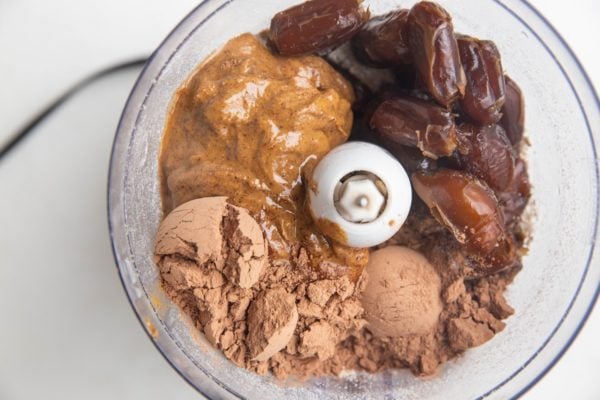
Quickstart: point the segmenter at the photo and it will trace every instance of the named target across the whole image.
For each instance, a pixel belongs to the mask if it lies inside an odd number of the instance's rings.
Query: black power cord
[[[100,70],[85,78],[75,84],[34,117],[23,127],[13,134],[8,142],[0,148],[0,160],[11,151],[41,123],[46,118],[51,114],[68,99],[95,81],[113,73],[130,68],[143,66],[146,62],[148,58],[141,58],[113,65],[104,69]]]

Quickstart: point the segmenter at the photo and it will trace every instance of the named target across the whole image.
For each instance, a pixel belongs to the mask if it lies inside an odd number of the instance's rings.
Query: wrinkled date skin
[[[466,172],[442,169],[435,172],[417,172],[412,175],[412,183],[417,194],[429,208],[432,215],[453,234],[456,239],[476,262],[480,271],[487,273],[493,273],[514,264],[515,258],[514,247],[511,239],[507,236],[502,212],[499,207],[497,199],[487,185]]]
[[[445,109],[433,103],[407,96],[398,95],[387,98],[374,109],[369,121],[369,126],[375,131],[375,135],[384,143],[391,143],[415,147],[419,148],[425,156],[435,159],[441,156],[451,155],[456,148],[458,143],[455,124],[451,113]]]
[[[408,44],[406,32],[406,24],[409,10],[405,9],[393,11],[387,14],[371,18],[363,27],[359,33],[353,38],[352,45],[355,54],[358,59],[365,64],[377,67],[388,67],[412,63],[412,58]]]
[[[510,185],[513,175],[515,163],[515,156],[514,151],[502,127],[496,124],[492,125],[478,126],[470,124],[461,124],[459,127],[459,133],[461,144],[459,149],[458,158],[460,167],[486,182],[490,187],[496,191],[503,191]]]
[[[522,139],[524,130],[525,108],[524,100],[520,87],[507,75],[505,76],[506,92],[506,100],[502,109],[502,116],[500,123],[505,130],[508,138],[514,146],[518,146]]]
[[[282,55],[291,56],[312,53],[323,53],[352,38],[360,29],[368,18],[368,12],[361,8],[358,0],[311,0],[278,13],[271,19],[270,34],[270,39],[277,51]]]
[[[444,106],[448,106],[463,95],[465,88],[465,76],[462,66],[450,16],[443,8],[433,2],[420,2],[413,6],[409,13],[407,23],[407,32],[410,48],[420,79],[432,96]]]
[[[527,170],[527,166],[525,161],[520,158],[516,160],[513,176],[511,183],[506,190],[498,195],[499,202],[504,214],[505,222],[509,225],[517,223],[525,208],[531,195],[531,187]]]
[[[463,111],[474,121],[481,124],[490,124],[498,122],[501,117],[501,109],[505,102],[505,83],[500,54],[494,43],[490,41],[480,40],[467,36],[459,36],[457,39],[458,47],[466,79],[466,85],[464,95],[460,102]]]

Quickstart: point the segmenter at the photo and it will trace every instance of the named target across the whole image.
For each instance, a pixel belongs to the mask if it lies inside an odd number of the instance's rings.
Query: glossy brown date
[[[503,215],[499,207],[496,197],[487,185],[466,172],[443,169],[433,172],[417,172],[412,175],[413,188],[418,195],[429,208],[432,215],[453,234],[456,239],[477,263],[480,270],[488,273],[492,273],[513,264],[515,257],[513,245],[505,230]]]
[[[374,17],[369,20],[352,40],[352,47],[357,58],[362,62],[368,65],[379,67],[389,67],[399,65],[408,64],[412,62],[406,31],[406,24],[409,10],[405,9],[396,10],[384,15]]]
[[[435,3],[423,1],[413,6],[409,13],[407,23],[407,34],[409,41],[409,45],[420,79],[434,98],[444,106],[448,106],[463,95],[465,88],[465,76],[460,59],[457,43],[454,35],[451,17],[444,9]]]
[[[457,42],[461,60],[466,79],[466,85],[464,95],[460,102],[461,109],[474,121],[481,124],[489,124],[498,122],[501,117],[501,110],[505,100],[505,85],[500,54],[494,43],[490,41],[480,40],[467,36],[458,36]]]
[[[461,124],[459,127],[459,134],[461,143],[459,148],[458,159],[460,167],[486,182],[490,187],[496,191],[503,191],[508,187],[512,180],[515,162],[515,156],[514,151],[502,127],[496,124],[491,125],[479,126],[468,124]]]
[[[504,214],[505,222],[509,225],[517,222],[522,214],[526,206],[531,195],[531,187],[527,170],[527,166],[525,161],[520,158],[516,160],[513,176],[511,183],[506,189],[506,190],[498,195],[499,202]]]
[[[441,156],[447,156],[453,153],[458,144],[455,124],[451,113],[445,109],[433,103],[404,95],[395,95],[384,100],[375,108],[369,120],[369,125],[377,137],[385,144],[390,143],[415,147],[419,148],[425,156],[436,159]]]
[[[523,136],[524,129],[525,109],[524,99],[521,90],[514,80],[513,80],[507,75],[505,75],[506,93],[506,100],[502,109],[502,116],[500,123],[505,130],[508,138],[512,144],[516,146],[520,143]]]
[[[325,52],[348,40],[357,33],[368,18],[368,12],[362,9],[358,0],[311,0],[278,13],[271,19],[270,34],[270,40],[280,54],[288,56]]]

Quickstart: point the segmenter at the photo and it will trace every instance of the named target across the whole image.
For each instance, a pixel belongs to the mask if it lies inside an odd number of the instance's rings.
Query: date
[[[514,146],[518,146],[522,139],[524,131],[525,113],[525,107],[524,98],[521,90],[515,81],[511,79],[508,75],[505,75],[506,91],[506,100],[502,109],[502,116],[500,123],[505,130],[508,138]]]
[[[466,123],[460,125],[458,129],[460,140],[458,159],[460,167],[486,182],[491,188],[498,192],[506,189],[512,181],[515,163],[515,156],[514,151],[502,127],[496,124],[491,125],[479,126]]]
[[[271,23],[269,37],[276,50],[282,55],[291,56],[313,53],[323,53],[349,40],[357,33],[369,17],[369,12],[361,8],[359,0],[311,0],[278,13],[272,18]]]
[[[474,121],[480,124],[491,124],[500,121],[502,107],[505,102],[505,83],[500,54],[494,43],[490,41],[480,40],[467,36],[458,36],[457,42],[461,60],[466,79],[466,83],[464,95],[460,102],[461,109]]]
[[[407,33],[409,45],[420,80],[424,84],[431,95],[442,105],[448,106],[461,97],[465,90],[466,80],[461,61],[450,15],[440,6],[432,2],[422,1],[413,6],[409,13],[407,21]]]
[[[404,95],[394,95],[383,100],[374,110],[369,120],[369,125],[379,140],[386,144],[404,145],[419,148],[424,155],[430,158],[436,159],[441,156],[447,156],[452,154],[456,148],[458,143],[456,128],[452,114],[447,110],[431,102]]]
[[[448,229],[469,255],[475,261],[482,272],[493,273],[512,265],[515,260],[514,244],[505,231],[504,219],[497,200],[494,194],[488,186],[469,173],[444,169],[433,172],[418,171],[412,175],[413,187],[417,194],[429,208],[431,213],[438,222]]]
[[[369,20],[352,40],[352,48],[357,59],[367,65],[378,67],[390,67],[412,63],[412,58],[409,47],[406,32],[406,26],[409,10],[405,9],[396,10],[384,15],[374,17]]]

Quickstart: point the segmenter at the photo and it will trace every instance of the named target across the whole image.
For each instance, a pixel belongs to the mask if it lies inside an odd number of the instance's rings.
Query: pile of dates
[[[517,236],[519,220],[530,196],[530,187],[525,160],[519,157],[524,127],[524,100],[518,85],[504,73],[498,48],[492,41],[482,40],[455,32],[450,14],[436,3],[424,1],[416,4],[410,9],[400,9],[372,18],[359,0],[312,0],[276,14],[271,21],[269,40],[274,50],[283,55],[292,56],[312,53],[322,55],[349,40],[356,59],[367,67],[393,69],[397,82],[372,94],[359,79],[344,72],[355,87],[357,100],[355,111],[374,138],[396,156],[410,173],[414,190],[440,224],[449,230],[481,273],[493,273],[516,264],[521,238]]]

